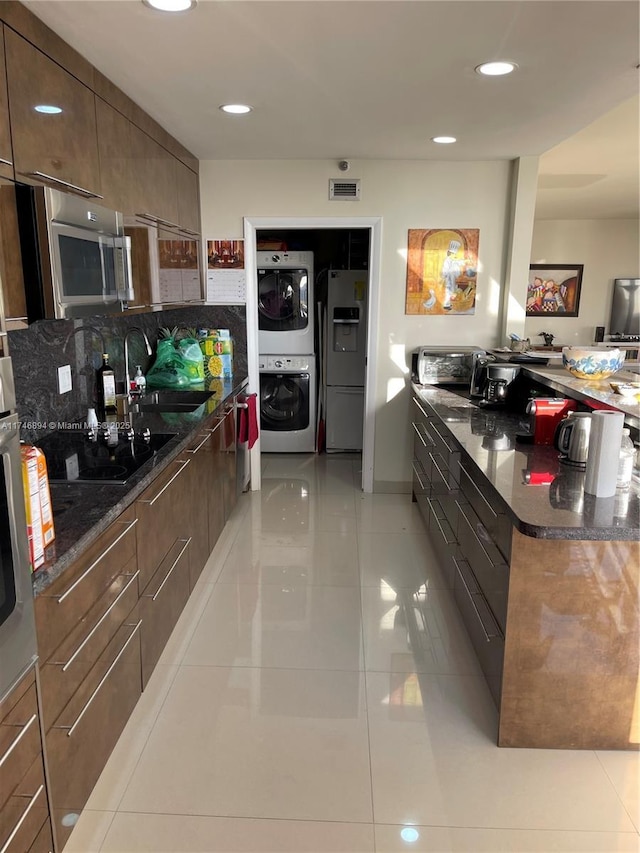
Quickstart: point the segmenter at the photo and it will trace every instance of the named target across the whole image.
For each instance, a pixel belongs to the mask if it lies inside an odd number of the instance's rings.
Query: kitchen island
[[[481,408],[476,403],[443,389],[413,385],[411,420],[414,432],[413,493],[499,710],[499,746],[568,748],[637,749],[640,742],[639,678],[640,660],[640,489],[635,481],[629,491],[603,500],[584,494],[584,471],[561,464],[555,448],[518,442],[518,434],[526,430],[526,417],[518,413]],[[571,376],[562,370],[525,368],[532,382],[561,385],[569,397]],[[608,400],[593,400],[598,405],[614,405]],[[591,398],[583,382],[584,402]]]

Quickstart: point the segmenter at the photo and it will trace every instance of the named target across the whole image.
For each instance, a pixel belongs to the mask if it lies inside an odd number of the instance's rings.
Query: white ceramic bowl
[[[578,347],[562,347],[562,359],[563,365],[574,377],[586,380],[600,380],[610,376],[622,368],[625,358],[625,350],[616,348]]]

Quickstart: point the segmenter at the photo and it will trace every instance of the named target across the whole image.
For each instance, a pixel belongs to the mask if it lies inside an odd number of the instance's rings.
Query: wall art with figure
[[[552,314],[561,317],[578,317],[578,311],[583,269],[583,265],[577,264],[564,265],[552,264],[531,264],[530,268],[527,288],[526,311],[526,316],[533,317]]]
[[[405,313],[409,315],[470,315],[475,313],[476,290],[479,243],[479,229],[409,229],[408,238],[406,296]]]

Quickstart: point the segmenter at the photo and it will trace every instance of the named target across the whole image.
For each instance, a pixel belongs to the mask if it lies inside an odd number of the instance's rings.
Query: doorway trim
[[[375,435],[375,397],[377,366],[378,328],[382,239],[382,217],[339,217],[244,217],[246,289],[247,350],[249,387],[259,393],[257,285],[256,255],[257,247],[256,231],[268,229],[368,229],[370,233],[369,256],[369,295],[367,317],[367,370],[366,374],[362,464],[362,490],[368,493],[373,492],[373,478]],[[251,452],[251,489],[260,489],[261,479],[259,439]]]

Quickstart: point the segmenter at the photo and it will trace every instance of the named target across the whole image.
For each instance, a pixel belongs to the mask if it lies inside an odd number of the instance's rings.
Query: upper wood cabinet
[[[177,159],[176,161],[178,217],[178,224],[183,228],[200,234],[200,212],[199,189],[199,176]]]
[[[134,195],[132,190],[133,170],[133,158],[131,146],[131,129],[129,120],[101,98],[96,97],[96,116],[101,185],[104,206],[128,214],[134,213]]]
[[[157,142],[131,123],[130,127],[133,168],[133,179],[132,184],[134,209],[130,212],[174,225],[178,224],[178,207],[176,181],[176,165],[178,161]]]
[[[16,178],[26,177],[92,196],[100,197],[100,177],[96,121],[95,97],[93,92],[11,29],[5,28],[6,62],[11,130]],[[35,105],[51,105],[60,107],[63,112],[56,114],[36,112]]]
[[[4,37],[4,26],[0,23],[0,176],[13,178],[14,174],[9,118],[7,86],[5,62]]]

